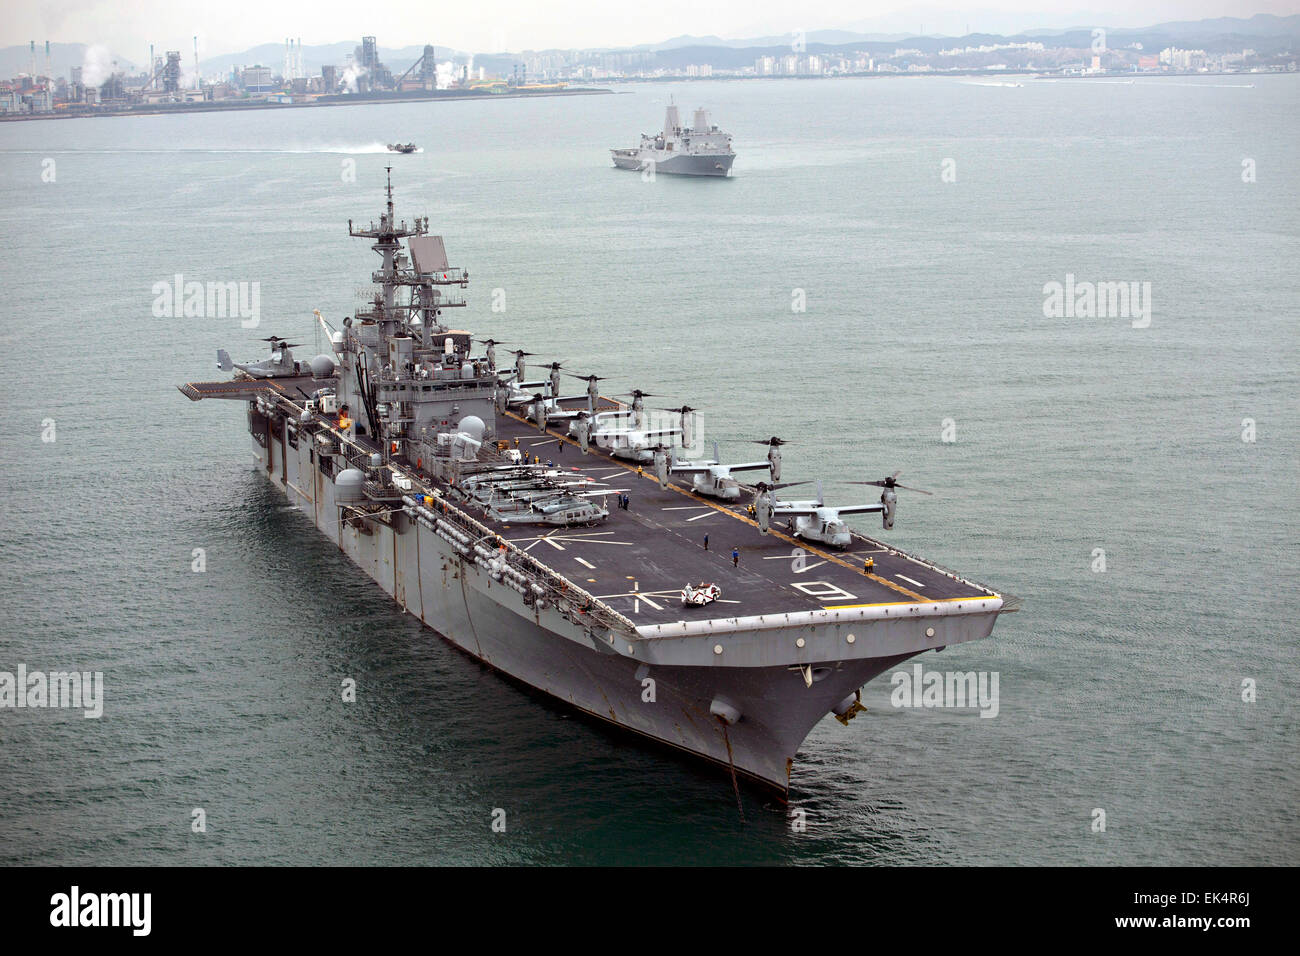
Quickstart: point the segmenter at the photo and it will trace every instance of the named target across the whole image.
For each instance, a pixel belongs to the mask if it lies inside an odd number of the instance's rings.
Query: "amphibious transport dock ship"
[[[859,710],[858,691],[866,682],[917,654],[988,636],[999,613],[1013,609],[1011,598],[846,527],[842,514],[871,511],[892,527],[899,485],[893,477],[865,483],[881,488],[880,500],[836,508],[815,497],[791,500],[781,480],[781,440],[758,440],[765,457],[732,465],[692,452],[693,409],[648,410],[639,391],[626,403],[601,396],[595,375],[575,375],[586,391],[564,396],[558,362],[530,382],[524,352],[500,369],[491,338],[480,352],[469,333],[453,328],[443,314],[463,305],[469,273],[448,265],[442,239],[428,234],[427,219],[396,220],[390,183],[383,215],[348,234],[369,239],[382,259],[371,303],[330,331],[332,354],[294,360],[293,344],[272,336],[270,359],[237,367],[223,350],[218,362],[234,379],[179,386],[186,397],[244,401],[253,452],[269,480],[395,601],[461,650],[594,716],[711,760],[785,792],[794,755],[813,726],[830,713],[846,722]],[[751,485],[731,473],[758,473]]]
[[[663,130],[656,136],[642,135],[640,145],[635,148],[617,148],[610,151],[617,168],[671,174],[726,177],[736,157],[731,145],[731,135],[710,124],[707,112],[702,109],[695,110],[692,128],[682,128],[677,107],[670,104],[667,108]]]

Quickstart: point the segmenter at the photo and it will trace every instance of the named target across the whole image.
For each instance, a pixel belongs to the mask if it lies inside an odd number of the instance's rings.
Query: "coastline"
[[[252,102],[238,100],[210,102],[199,104],[150,105],[120,109],[95,109],[54,111],[47,113],[0,113],[0,122],[121,117],[275,109],[282,110],[353,105],[369,105],[453,100],[457,101],[613,94],[611,90],[599,88],[572,88],[574,89],[502,93],[462,91],[415,95],[375,94],[338,96],[298,103]]]

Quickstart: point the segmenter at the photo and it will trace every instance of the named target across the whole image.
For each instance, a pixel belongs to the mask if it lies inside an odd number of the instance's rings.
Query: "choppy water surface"
[[[1264,76],[1245,88],[1195,80],[984,86],[936,78],[641,86],[613,96],[0,124],[5,439],[0,464],[0,668],[101,670],[107,685],[103,719],[60,711],[0,710],[0,860],[22,863],[1297,863],[1296,817],[1297,319],[1300,211],[1298,79]],[[905,496],[891,541],[1026,599],[985,641],[924,658],[926,667],[1000,674],[1000,714],[892,708],[884,678],[866,689],[867,712],[846,728],[827,718],[810,736],[796,765],[794,802],[808,817],[804,834],[760,794],[746,791],[743,825],[726,776],[639,744],[502,680],[402,614],[252,470],[241,406],[185,401],[174,384],[214,374],[215,348],[252,358],[272,332],[313,343],[312,308],[336,319],[352,310],[374,256],[345,226],[379,214],[384,164],[393,165],[399,214],[425,214],[472,277],[468,327],[671,398],[705,408],[707,437],[789,436],[788,476],[849,480],[903,474],[936,497]],[[658,127],[669,94],[734,132],[739,157],[730,181],[641,177],[609,169],[607,149]],[[178,274],[202,281],[259,282],[262,325],[249,331],[230,318],[155,318],[153,285]],[[1152,320],[1044,318],[1044,284],[1078,280],[1151,282]],[[419,141],[421,154],[392,157],[383,142]],[[358,681],[357,704],[337,702],[342,678]],[[192,808],[206,809],[208,833],[190,833]],[[490,831],[492,809],[507,810],[507,833]],[[1107,810],[1107,832],[1090,832],[1093,808]],[[207,572],[191,572],[192,549],[206,549]],[[1258,700],[1241,702],[1242,680],[1256,681]],[[505,290],[506,312],[491,312],[492,289]],[[41,442],[43,420],[55,420],[57,441]]]

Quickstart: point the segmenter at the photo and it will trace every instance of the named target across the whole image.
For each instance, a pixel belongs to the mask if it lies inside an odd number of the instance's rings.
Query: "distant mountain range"
[[[1271,38],[1300,38],[1300,15],[1281,17],[1260,13],[1249,19],[1228,17],[1195,21],[1168,22],[1140,28],[1111,28],[1103,24],[1082,22],[1078,26],[1030,29],[1003,34],[988,32],[972,33],[971,37],[997,37],[1005,40],[1030,38],[1038,41],[1045,37],[1070,35],[1082,32],[1091,35],[1091,30],[1102,25],[1110,36],[1125,37],[1141,34],[1159,34],[1177,38],[1181,41],[1235,34]],[[848,30],[819,30],[807,32],[806,43],[834,46],[856,43],[885,42],[895,43],[922,38],[943,39],[952,45],[965,40],[968,35],[956,36],[927,31],[923,36],[909,32],[856,32]],[[791,34],[742,39],[724,39],[713,36],[699,37],[684,35],[658,43],[625,48],[629,50],[660,51],[684,47],[723,47],[736,49],[789,45]]]
[[[1230,17],[1163,23],[1141,28],[1106,28],[1108,46],[1117,47],[1140,42],[1145,49],[1158,50],[1168,45],[1195,46],[1212,53],[1234,51],[1250,45],[1266,55],[1300,48],[1300,15],[1278,16],[1260,13],[1247,19]],[[1088,47],[1094,24],[1064,29],[1035,29],[1009,35],[984,33],[954,36],[821,30],[806,33],[807,48],[814,52],[854,49],[877,53],[897,45],[933,52],[946,47],[1035,40],[1049,47]],[[738,39],[680,36],[658,43],[583,51],[591,53],[645,52],[658,54],[657,63],[708,63],[723,68],[751,63],[756,56],[790,50],[791,34]],[[237,53],[203,56],[200,64],[205,77],[243,66],[262,65],[279,72],[283,66],[284,45],[270,42]],[[322,65],[342,67],[359,43],[358,39],[301,48],[304,68],[310,74],[318,74]],[[71,68],[86,63],[88,44],[52,43],[51,56],[55,76],[67,76]],[[13,46],[0,49],[0,79],[30,71],[29,47]],[[398,75],[422,56],[423,45],[378,49],[382,62]],[[92,55],[101,65],[114,63],[129,73],[144,70],[148,49],[126,56],[96,46]],[[476,62],[498,70],[519,54],[477,54]],[[438,60],[465,61],[471,54],[435,45]],[[185,70],[193,70],[193,49],[181,49]],[[43,44],[37,44],[37,72],[45,72]],[[166,52],[157,47],[156,56]]]

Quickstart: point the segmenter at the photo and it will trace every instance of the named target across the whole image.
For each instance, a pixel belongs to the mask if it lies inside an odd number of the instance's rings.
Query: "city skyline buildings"
[[[718,0],[704,9],[685,0],[663,0],[653,8],[612,7],[587,0],[555,0],[543,10],[521,0],[485,0],[451,20],[433,9],[414,8],[404,13],[399,33],[415,42],[429,36],[437,46],[481,54],[554,49],[617,49],[658,44],[685,35],[728,41],[827,30],[955,36],[977,33],[1012,35],[1029,30],[1096,26],[1123,28],[1227,16],[1245,18],[1261,13],[1282,16],[1300,13],[1297,0],[1256,0],[1247,11],[1231,0],[1141,0],[1114,11],[1112,3],[1076,6],[1072,12],[1046,12],[1030,0],[945,0],[938,6],[883,0],[823,0],[814,8],[797,8],[770,0]],[[165,49],[187,49],[195,36],[199,58],[227,55],[288,37],[310,47],[366,34],[367,14],[348,9],[332,10],[297,0],[268,7],[245,0],[230,0],[220,5],[137,0],[113,6],[93,0],[71,0],[53,7],[30,5],[13,8],[0,26],[0,47],[46,41],[106,46],[118,56],[132,56],[143,42]]]

